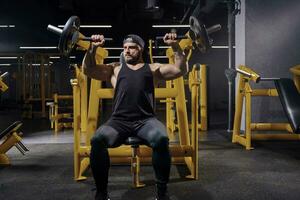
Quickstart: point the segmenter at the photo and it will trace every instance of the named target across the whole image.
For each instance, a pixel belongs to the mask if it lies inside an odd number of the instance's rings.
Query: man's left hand
[[[165,44],[168,44],[166,45],[172,46],[174,44],[178,43],[177,38],[176,40],[177,34],[175,33],[169,33],[165,34],[165,35],[163,39]]]

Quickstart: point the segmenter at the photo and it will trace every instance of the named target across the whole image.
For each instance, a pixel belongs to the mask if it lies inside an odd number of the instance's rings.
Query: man
[[[83,60],[83,65],[84,73],[88,76],[100,80],[110,80],[115,92],[113,100],[113,111],[110,119],[97,130],[91,141],[91,147],[90,162],[92,171],[95,181],[97,190],[95,200],[105,200],[109,199],[107,189],[110,161],[107,148],[116,147],[120,146],[130,136],[136,136],[144,140],[153,149],[152,162],[156,179],[156,200],[169,199],[167,192],[167,184],[169,180],[171,161],[171,157],[169,151],[169,142],[165,126],[155,117],[154,108],[154,87],[158,80],[168,80],[177,78],[183,75],[188,71],[188,67],[185,56],[176,40],[176,33],[169,33],[164,36],[164,42],[168,45],[172,47],[175,55],[175,64],[164,64],[156,63],[150,64],[144,63],[142,56],[145,43],[138,35],[130,35],[126,36],[123,42],[123,54],[125,63],[100,64],[96,64],[95,59],[96,48],[104,44],[104,39],[103,35],[92,35],[93,41]]]

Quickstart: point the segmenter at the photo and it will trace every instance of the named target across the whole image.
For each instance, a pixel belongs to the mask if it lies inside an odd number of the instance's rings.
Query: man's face
[[[123,46],[125,62],[129,64],[136,64],[138,62],[142,55],[142,50],[140,46],[135,43],[128,42],[128,43],[123,44]]]

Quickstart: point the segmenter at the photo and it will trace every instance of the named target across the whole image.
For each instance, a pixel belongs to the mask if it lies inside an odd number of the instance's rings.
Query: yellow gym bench
[[[0,145],[0,165],[9,165],[10,163],[9,157],[7,156],[6,152],[12,148],[14,145],[24,156],[26,151],[29,151],[25,145],[21,142],[22,138],[20,136],[21,132],[20,131],[22,124],[20,121],[16,121],[0,133],[0,141],[3,140],[2,144],[1,142]]]
[[[254,149],[251,145],[252,140],[300,140],[300,95],[295,84],[291,79],[283,78],[262,78],[253,70],[248,67],[240,65],[237,71],[239,74],[236,102],[234,122],[234,127],[232,137],[232,142],[241,144],[243,146],[248,150]],[[251,100],[253,96],[278,96],[288,119],[289,123],[251,123]],[[257,83],[261,81],[273,81],[276,87],[277,88],[259,89],[252,89],[250,85],[250,81]],[[242,111],[244,102],[245,102],[245,129],[244,134],[241,130]],[[284,133],[254,133],[251,131],[284,131]]]

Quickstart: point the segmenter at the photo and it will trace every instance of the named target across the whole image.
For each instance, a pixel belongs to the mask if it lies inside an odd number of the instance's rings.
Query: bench
[[[129,137],[125,140],[124,144],[126,145],[130,145],[132,147],[131,166],[132,177],[133,185],[134,188],[140,188],[145,186],[145,184],[141,183],[139,177],[140,168],[139,149],[139,145],[145,145],[146,143],[145,141],[137,137]]]
[[[297,89],[295,85],[293,80],[286,78],[279,78],[281,79],[275,80],[275,85],[278,92],[278,95],[280,99],[280,101],[287,116],[289,122],[292,128],[294,133],[300,133],[300,94]]]
[[[22,138],[19,136],[20,132],[20,129],[22,125],[22,122],[18,121],[17,121],[13,123],[8,127],[0,133],[0,140],[4,139],[3,143],[1,144],[0,145],[0,165],[6,165],[10,164],[8,157],[6,154],[6,152],[14,146],[15,146],[24,156],[26,151],[29,151],[27,147],[21,142]]]

